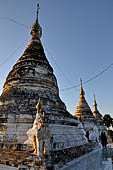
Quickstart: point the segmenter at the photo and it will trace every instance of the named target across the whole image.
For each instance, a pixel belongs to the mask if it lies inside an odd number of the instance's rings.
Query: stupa
[[[88,153],[94,158],[91,152],[96,148],[98,148],[98,144],[95,142],[88,142],[85,136],[85,132],[82,125],[79,120],[68,112],[65,105],[62,101],[59,96],[59,90],[57,85],[57,81],[52,68],[49,63],[45,55],[43,47],[40,39],[42,34],[42,29],[39,24],[38,18],[39,10],[39,3],[37,9],[37,15],[36,20],[34,24],[31,28],[31,33],[32,37],[27,46],[23,54],[14,66],[8,75],[4,86],[2,94],[0,97],[0,167],[4,163],[4,169],[13,169],[52,170],[57,170],[63,167],[67,169],[71,169],[72,165],[71,164],[67,166],[67,163],[85,154],[84,158],[87,158],[88,161],[90,156],[86,154]],[[87,123],[96,121],[91,111],[84,97],[84,92],[81,83],[81,89],[79,109],[82,110],[84,106],[87,119]],[[88,162],[83,160],[83,167],[89,167]],[[75,168],[77,164],[81,170],[81,163],[77,162]],[[84,113],[82,118],[85,118]],[[91,159],[90,159],[92,164],[92,158]],[[93,164],[95,164],[94,160]]]
[[[93,114],[96,120],[97,120],[97,124],[99,131],[99,132],[106,131],[107,133],[107,129],[106,126],[105,126],[103,121],[103,117],[100,113],[97,107],[97,104],[96,99],[94,94],[94,101],[93,106],[94,110],[93,108]]]
[[[31,128],[34,120],[35,119],[36,107],[37,102],[40,95],[41,104],[43,105],[43,109],[46,113],[51,124],[57,124],[56,129],[59,129],[59,131],[64,128],[64,125],[67,125],[65,130],[70,130],[69,135],[72,129],[73,133],[79,134],[78,141],[79,145],[85,143],[82,140],[83,136],[80,135],[80,132],[77,127],[80,122],[68,112],[65,105],[62,101],[59,96],[59,90],[57,85],[57,81],[52,68],[49,63],[45,55],[43,47],[40,39],[42,35],[42,29],[39,23],[38,19],[39,9],[39,4],[37,7],[37,13],[36,20],[32,27],[30,32],[32,37],[27,46],[23,54],[14,66],[7,76],[6,81],[4,85],[2,94],[0,97],[0,119],[1,125],[0,123],[1,128],[0,139],[2,141],[10,141],[24,143],[27,138],[26,132]],[[74,132],[76,128],[78,131]]]
[[[94,117],[92,112],[85,98],[85,93],[82,86],[82,80],[81,78],[81,82],[80,95],[80,99],[78,103],[78,105],[75,112],[74,116],[78,118],[78,120],[80,120],[82,122],[83,126],[86,131],[89,130],[87,131],[92,131],[95,126],[96,124],[97,126],[97,123],[95,117]]]

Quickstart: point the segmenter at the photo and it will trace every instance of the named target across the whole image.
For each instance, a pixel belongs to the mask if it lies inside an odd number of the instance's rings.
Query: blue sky
[[[11,18],[16,20],[24,24],[29,27],[34,23],[36,15],[36,5],[39,1],[40,5],[40,13],[39,17],[40,23],[43,29],[43,34],[41,40],[43,44],[45,51],[47,57],[54,70],[54,72],[57,78],[59,89],[62,89],[76,85],[80,83],[81,76],[84,81],[94,76],[100,72],[110,64],[113,63],[113,0],[55,0],[13,0],[0,0],[0,18]],[[30,34],[30,30],[6,19],[0,19],[0,92],[2,92],[2,88],[8,73],[19,58],[22,54],[31,37]],[[113,116],[113,66],[109,70],[99,77],[92,81],[84,85],[84,89],[86,94],[86,99],[92,110],[93,108],[93,94],[95,93],[98,105],[99,111],[103,114],[108,113]],[[79,99],[79,86],[77,88],[60,92],[60,96],[65,103],[69,111],[73,114],[78,103]]]

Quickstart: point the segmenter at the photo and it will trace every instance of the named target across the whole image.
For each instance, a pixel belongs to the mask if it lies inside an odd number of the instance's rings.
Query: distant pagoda
[[[59,129],[59,132],[63,130],[63,128],[66,129],[65,133],[69,132],[70,135],[63,140],[67,141],[72,140],[70,136],[73,136],[73,140],[70,146],[81,145],[86,141],[78,128],[79,121],[66,110],[66,106],[62,101],[59,96],[59,90],[57,85],[57,81],[55,75],[53,74],[53,70],[48,61],[45,55],[44,50],[42,44],[40,40],[42,33],[42,29],[39,23],[38,18],[39,10],[39,6],[38,4],[36,20],[30,31],[32,37],[27,46],[23,54],[17,62],[13,67],[13,68],[9,73],[7,77],[4,85],[2,94],[0,98],[0,123],[1,128],[0,135],[0,141],[8,141],[24,143],[27,138],[26,132],[31,128],[35,118],[36,112],[36,105],[40,95],[41,104],[43,105],[43,110],[48,117],[49,122],[52,124],[57,124],[55,128],[56,130]],[[58,143],[59,139],[58,137],[58,141],[56,140]],[[71,134],[71,130],[73,130],[72,132]],[[56,147],[58,146],[53,146]]]
[[[94,101],[93,106],[94,110],[93,108],[93,114],[96,120],[97,120],[97,124],[99,131],[99,132],[106,131],[107,131],[107,129],[105,125],[104,124],[103,120],[103,116],[102,116],[97,108],[97,103],[95,98],[95,94],[94,97]]]
[[[85,93],[82,86],[82,80],[81,78],[81,82],[80,95],[80,101],[79,99],[78,105],[75,112],[74,116],[78,118],[78,121],[79,119],[82,123],[85,130],[92,130],[97,123],[95,117],[94,117],[92,112],[84,96],[85,96]]]

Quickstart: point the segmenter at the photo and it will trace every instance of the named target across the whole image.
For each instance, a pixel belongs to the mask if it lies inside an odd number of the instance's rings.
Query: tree
[[[113,127],[113,117],[112,119],[112,129]]]
[[[113,131],[112,130],[108,130],[108,134],[111,138],[113,143]]]
[[[109,114],[105,114],[103,118],[103,120],[105,124],[107,127],[108,129],[112,124],[112,119],[110,115]]]

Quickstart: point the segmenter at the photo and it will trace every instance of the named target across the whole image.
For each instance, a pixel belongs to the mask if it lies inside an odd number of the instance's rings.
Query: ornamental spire
[[[97,105],[95,95],[94,93],[94,105],[93,103],[94,108],[94,112],[98,111],[97,110]]]
[[[80,78],[81,84],[80,92],[80,96],[82,97],[86,94],[85,93],[82,86],[82,78]]]
[[[37,38],[41,38],[42,34],[42,29],[40,25],[38,19],[39,11],[40,7],[38,2],[37,7],[37,14],[35,22],[31,28],[30,32],[33,38],[37,36],[39,37]]]
[[[94,95],[94,101],[96,101],[95,94]]]
[[[81,86],[82,89],[82,78],[80,78]]]

